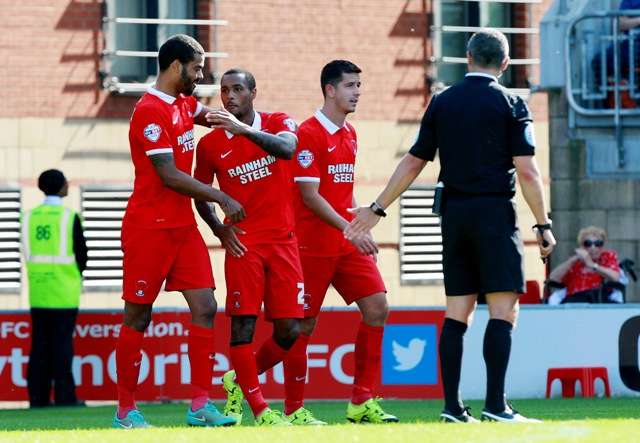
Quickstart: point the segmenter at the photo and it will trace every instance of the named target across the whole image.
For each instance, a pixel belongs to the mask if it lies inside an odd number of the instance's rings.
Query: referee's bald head
[[[469,40],[467,46],[467,51],[476,66],[484,68],[489,68],[500,69],[503,64],[508,57],[509,51],[508,41],[504,34],[499,31],[492,29],[486,29],[473,34]]]
[[[62,194],[66,195],[66,189],[67,181],[62,171],[55,169],[50,169],[41,173],[38,180],[38,186],[41,191],[47,196],[54,195],[58,195]]]

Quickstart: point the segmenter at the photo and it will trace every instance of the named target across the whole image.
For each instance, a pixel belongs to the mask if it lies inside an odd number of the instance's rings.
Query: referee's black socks
[[[441,373],[443,384],[445,400],[445,410],[452,414],[457,415],[463,414],[462,403],[459,397],[459,386],[463,348],[463,338],[467,328],[467,324],[450,318],[445,318],[442,329],[439,345],[439,350]]]
[[[504,411],[506,407],[504,393],[505,377],[509,360],[511,346],[513,325],[508,321],[497,319],[490,319],[487,325],[484,337],[483,352],[487,373],[487,387],[485,407],[489,412],[499,413]]]

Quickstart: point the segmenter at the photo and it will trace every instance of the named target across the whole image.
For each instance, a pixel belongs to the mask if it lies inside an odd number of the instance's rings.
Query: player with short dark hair
[[[342,232],[352,218],[348,210],[355,205],[353,194],[355,161],[358,147],[355,129],[346,120],[347,115],[354,112],[360,96],[360,68],[350,61],[335,60],[325,65],[321,73],[321,83],[324,99],[324,106],[301,125],[293,174],[297,189],[295,203],[296,227],[305,282],[305,317],[302,322],[300,337],[285,361],[285,413],[291,423],[305,425],[325,424],[315,418],[303,405],[305,381],[307,372],[307,344],[314,329],[328,286],[332,284],[348,304],[355,302],[362,314],[355,345],[355,373],[352,397],[347,409],[347,419],[353,422],[397,422],[398,418],[385,412],[374,397],[376,386],[380,378],[382,337],[388,310],[385,287],[375,261],[377,247],[370,234],[351,242],[345,239]]]
[[[192,178],[190,174],[195,143],[193,123],[206,124],[206,110],[192,95],[198,82],[203,78],[204,51],[197,41],[185,35],[176,35],[163,44],[159,52],[160,72],[155,83],[137,103],[131,118],[129,136],[132,160],[135,168],[134,189],[127,206],[122,225],[124,321],[116,345],[118,408],[113,420],[113,427],[124,429],[139,428],[149,426],[135,404],[135,396],[142,359],[141,349],[144,332],[150,323],[153,304],[164,282],[168,291],[181,291],[189,306],[192,316],[188,340],[188,353],[191,366],[192,401],[187,414],[187,423],[194,426],[220,426],[235,424],[234,420],[222,415],[209,400],[213,371],[211,360],[214,354],[214,317],[217,307],[214,295],[214,283],[208,250],[197,228],[191,205],[191,198],[219,203],[231,221],[239,221],[245,216],[242,206],[225,194]]]
[[[184,66],[200,57],[204,57],[204,49],[196,40],[189,36],[182,34],[177,34],[168,39],[160,48],[158,54],[158,63],[160,72],[165,72],[176,59]]]
[[[294,229],[291,180],[288,161],[293,157],[297,143],[297,124],[282,112],[268,113],[255,111],[253,103],[257,93],[254,76],[246,70],[234,69],[224,73],[221,79],[221,97],[224,108],[209,114],[213,130],[198,143],[195,177],[208,185],[216,177],[222,191],[236,198],[247,211],[247,217],[239,223],[227,218],[223,224],[217,218],[211,206],[205,201],[196,201],[196,209],[226,249],[225,270],[227,293],[225,312],[231,319],[230,356],[234,369],[223,376],[223,385],[228,397],[224,413],[240,422],[243,412],[242,403],[243,397],[247,399],[258,425],[290,425],[279,412],[269,408],[263,397],[257,376],[282,360],[296,340],[303,311],[304,286]],[[256,321],[264,301],[265,318],[273,322],[273,334],[259,349],[254,357],[253,342]]]
[[[343,74],[359,74],[362,72],[360,68],[352,62],[345,60],[333,60],[333,61],[325,65],[321,71],[320,82],[323,97],[326,98],[327,94],[326,86],[330,85],[335,89],[343,79]]]

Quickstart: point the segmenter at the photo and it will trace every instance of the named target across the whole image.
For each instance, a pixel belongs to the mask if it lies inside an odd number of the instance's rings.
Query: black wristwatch
[[[376,202],[374,201],[369,207],[372,211],[375,214],[381,217],[386,217],[387,215],[383,208]]]
[[[552,228],[552,224],[551,219],[548,223],[544,224],[537,224],[533,225],[532,229],[536,230],[541,234],[539,235],[543,235],[544,231],[553,229]]]

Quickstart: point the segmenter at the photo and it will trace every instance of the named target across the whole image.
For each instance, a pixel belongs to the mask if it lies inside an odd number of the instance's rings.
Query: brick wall
[[[300,119],[309,114],[320,103],[319,72],[323,64],[333,58],[350,58],[363,68],[364,92],[357,118],[383,120],[416,120],[424,109],[424,49],[425,21],[423,0],[392,1],[342,0],[317,1],[313,0],[253,0],[249,6],[238,7],[237,2],[218,2],[218,18],[229,20],[230,25],[219,30],[220,50],[230,53],[231,57],[220,62],[220,70],[239,65],[253,71],[258,81],[259,105],[266,109],[284,109]],[[0,111],[0,117],[53,117],[76,118],[111,117],[127,118],[135,98],[112,96],[101,90],[98,75],[100,56],[103,46],[101,23],[103,2],[98,0],[24,0],[3,6],[0,54],[5,62],[0,77],[0,89],[4,105]],[[205,18],[213,14],[212,2],[201,0],[198,7],[200,17]],[[206,32],[200,36],[203,41],[211,41],[211,34]]]
[[[421,1],[377,1],[363,0],[318,2],[314,0],[280,1],[257,0],[252,2],[250,9],[234,7],[230,2],[220,2],[220,17],[230,20],[230,26],[222,33],[221,44],[232,56],[223,66],[244,66],[254,71],[258,82],[259,101],[291,112],[296,116],[310,114],[320,103],[319,71],[324,64],[334,58],[349,58],[364,70],[362,77],[364,88],[357,117],[361,119],[382,120],[416,119],[422,114],[424,103],[424,73],[423,50],[425,23]]]
[[[423,38],[427,33],[427,15],[431,2],[424,0],[387,1],[355,0],[255,0],[241,9],[236,2],[198,0],[199,18],[219,17],[230,21],[229,27],[218,28],[219,50],[230,53],[230,58],[218,61],[218,70],[241,66],[253,71],[258,81],[259,96],[258,104],[265,109],[282,109],[301,119],[320,104],[319,72],[324,63],[333,58],[349,58],[362,67],[364,90],[357,118],[371,120],[414,121],[420,117],[426,103],[425,77],[426,69],[425,56],[429,56],[430,44]],[[101,31],[103,0],[24,0],[3,5],[0,55],[5,60],[0,77],[0,89],[5,106],[0,111],[0,117],[128,118],[136,98],[111,96],[101,89],[98,73],[104,37]],[[539,4],[516,6],[514,12],[516,24],[537,23],[551,0]],[[530,39],[518,37],[513,49],[516,57],[537,56],[537,36]],[[547,120],[544,97],[534,97],[532,104],[537,118]],[[516,69],[523,85],[527,77],[537,83],[538,67]],[[213,30],[198,27],[200,39],[208,48],[213,40]]]
[[[514,27],[538,27],[541,20],[545,12],[551,4],[552,0],[544,0],[540,3],[514,5],[513,12],[513,19]],[[539,58],[539,36],[528,34],[517,34],[514,39],[512,50],[512,58]],[[511,67],[516,71],[517,87],[530,87],[538,85],[540,80],[540,70],[539,65],[528,65]],[[529,104],[536,121],[548,121],[547,100],[546,93],[535,93],[530,99]]]

